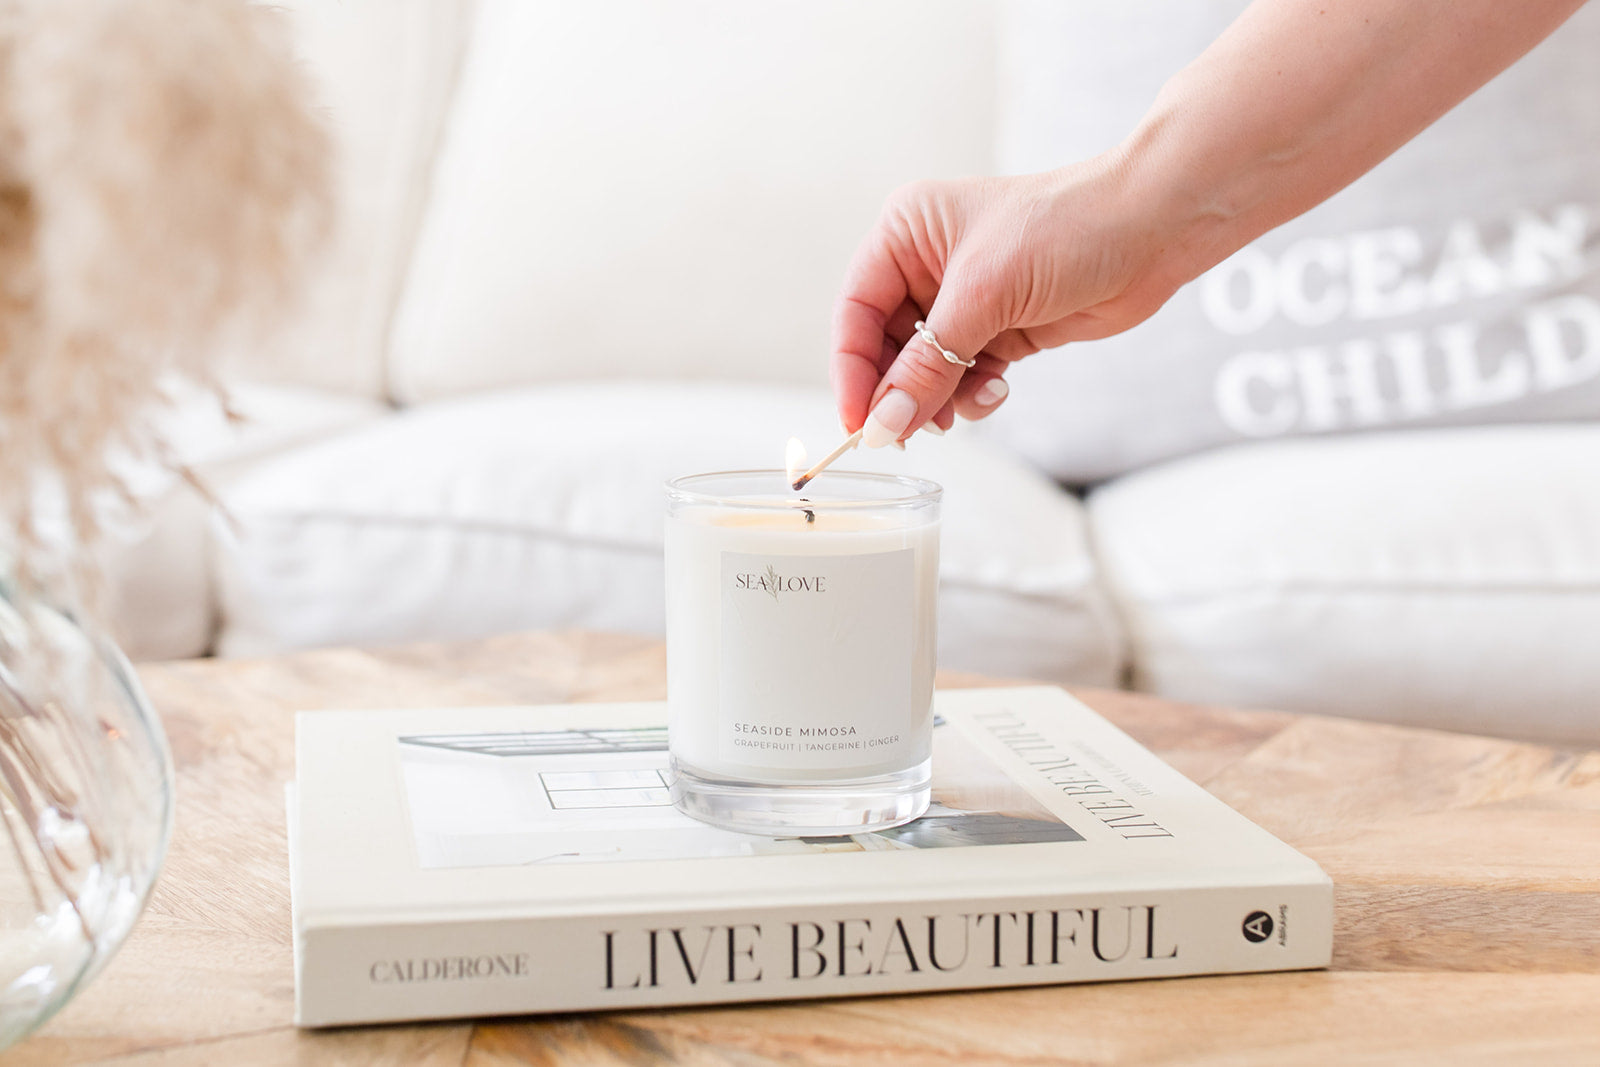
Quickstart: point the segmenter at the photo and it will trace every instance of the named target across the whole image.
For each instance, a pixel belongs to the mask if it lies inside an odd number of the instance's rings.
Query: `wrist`
[[[1259,152],[1222,136],[1218,117],[1198,112],[1180,74],[1163,89],[1147,114],[1125,140],[1111,150],[1127,210],[1140,216],[1151,231],[1160,235],[1160,269],[1175,277],[1175,285],[1185,285],[1282,220],[1266,221],[1276,164],[1295,156],[1295,149],[1286,142]]]

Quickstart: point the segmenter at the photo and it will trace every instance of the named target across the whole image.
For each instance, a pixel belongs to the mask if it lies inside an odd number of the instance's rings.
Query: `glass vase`
[[[0,817],[6,833],[0,836],[0,1050],[21,1040],[54,1014],[103,967],[131,930],[143,907],[164,857],[172,820],[173,769],[164,734],[127,660],[111,642],[83,628],[72,616],[0,576]]]

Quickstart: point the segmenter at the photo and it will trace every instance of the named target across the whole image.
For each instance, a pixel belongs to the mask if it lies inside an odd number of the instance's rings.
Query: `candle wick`
[[[815,522],[815,511],[809,508],[803,509],[806,518],[806,522],[810,524]],[[800,503],[810,503],[808,498],[801,498]]]

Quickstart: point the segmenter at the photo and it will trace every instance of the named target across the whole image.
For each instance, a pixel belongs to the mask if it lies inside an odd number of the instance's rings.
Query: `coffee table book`
[[[297,718],[297,782],[290,788],[289,819],[298,1024],[310,1027],[420,1019],[859,995],[1322,967],[1331,955],[1332,885],[1317,865],[1200,789],[1062,690],[1040,687],[938,692],[933,805],[924,817],[897,829],[842,837],[770,839],[720,830],[685,817],[671,807],[664,704],[302,712]]]

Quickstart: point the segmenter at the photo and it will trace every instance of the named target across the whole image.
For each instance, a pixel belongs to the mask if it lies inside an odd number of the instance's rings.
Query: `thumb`
[[[949,270],[923,323],[924,329],[915,331],[882,378],[875,391],[861,442],[871,449],[902,440],[936,414],[950,399],[965,376],[999,377],[989,368],[998,364],[986,359],[973,368],[966,366],[1005,328],[999,313],[1000,301],[990,298],[988,287],[972,284],[964,272]]]

